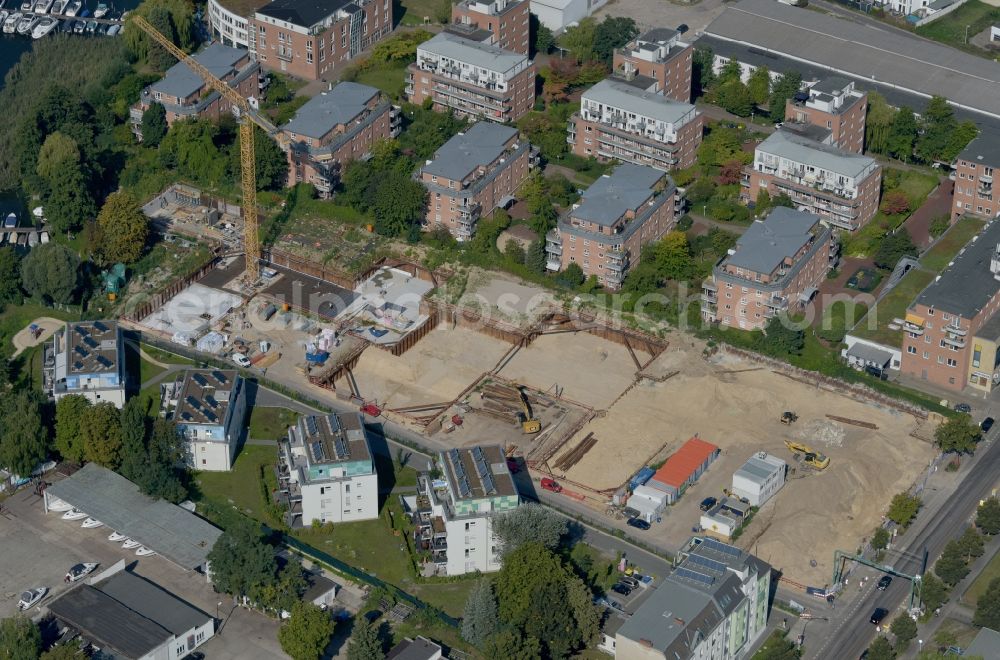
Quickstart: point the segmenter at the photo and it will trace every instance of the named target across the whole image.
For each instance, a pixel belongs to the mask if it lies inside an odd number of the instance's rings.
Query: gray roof
[[[65,331],[65,349],[67,353],[66,367],[70,374],[84,373],[88,374],[103,373],[124,373],[124,365],[119,364],[119,355],[125,355],[119,343],[120,332],[116,321],[86,321],[67,323]]]
[[[624,163],[617,166],[612,173],[602,176],[584,191],[579,206],[569,212],[571,217],[605,226],[611,226],[616,222],[629,210],[635,210],[653,195],[653,186],[664,176],[664,172],[649,167],[628,163]]]
[[[672,100],[660,94],[645,91],[627,83],[610,77],[599,82],[584,93],[582,98],[614,107],[672,124],[676,124],[687,118],[693,118],[693,105]]]
[[[421,171],[436,176],[458,181],[463,180],[478,168],[490,164],[504,152],[506,143],[518,133],[516,128],[490,122],[483,121],[475,124],[467,130],[454,136],[438,149],[433,160],[424,165]]]
[[[993,221],[954,258],[951,266],[946,267],[936,279],[917,296],[915,303],[942,310],[969,319],[977,315],[1000,289],[1000,283],[990,271],[991,260],[1000,243],[1000,222]]]
[[[963,652],[963,656],[979,656],[985,659],[997,658],[1000,657],[1000,632],[987,628],[982,628],[977,634],[970,645]]]
[[[786,259],[792,257],[813,238],[813,229],[821,220],[819,216],[785,207],[776,207],[764,219],[754,222],[737,241],[734,254],[727,257],[723,263],[758,273],[771,273]]]
[[[185,569],[196,569],[205,563],[207,555],[222,532],[216,527],[197,516],[164,500],[155,500],[141,493],[136,485],[109,469],[90,463],[69,477],[48,487],[47,493],[64,501],[103,523],[107,527],[131,538]]]
[[[958,156],[958,159],[994,167],[1000,167],[1000,130],[984,129],[979,134]]]
[[[860,178],[871,168],[876,165],[876,161],[870,157],[842,150],[833,146],[821,144],[792,132],[779,129],[757,146],[757,150],[826,170],[848,177]]]
[[[844,88],[848,86],[851,81],[846,78],[839,76],[829,76],[822,79],[812,86],[811,90],[818,92],[830,94],[842,92]]]
[[[464,38],[448,32],[440,32],[432,38],[418,46],[418,53],[425,52],[448,58],[499,73],[504,73],[527,60],[527,56],[502,49],[498,47]]]
[[[274,0],[268,4],[258,9],[256,13],[278,20],[290,23],[297,26],[308,27],[320,22],[342,9],[347,9],[350,2],[346,0]]]
[[[695,636],[683,634],[687,630],[701,630],[706,637],[723,619],[711,597],[698,589],[667,579],[658,586],[648,599],[617,631],[617,635],[636,641],[648,641],[650,646],[670,658],[669,650],[676,651],[681,658],[691,657],[695,644],[688,645]]]
[[[225,423],[229,406],[233,399],[242,395],[241,377],[236,370],[202,369],[189,369],[178,375],[180,386],[175,392],[177,403],[173,415],[173,421],[186,425],[194,424],[221,425]]]
[[[439,656],[442,650],[441,646],[422,637],[418,637],[414,639],[407,638],[393,647],[385,657],[388,660],[427,660]]]
[[[377,88],[353,82],[341,82],[331,90],[322,92],[312,98],[299,109],[289,123],[282,127],[282,131],[317,139],[321,138],[338,126],[352,121],[362,112],[370,101],[380,93]]]
[[[153,92],[159,92],[165,95],[185,98],[196,93],[206,85],[202,79],[185,64],[180,62],[169,68],[162,79],[152,84],[149,89]],[[248,51],[230,47],[217,43],[213,43],[201,51],[193,55],[194,60],[207,68],[214,76],[223,79],[237,72],[236,65],[241,59],[248,57]]]
[[[125,570],[121,570],[94,586],[132,610],[155,622],[175,635],[180,635],[207,622],[212,617],[150,581]]]
[[[499,445],[479,445],[458,449],[452,449],[439,454],[439,461],[454,500],[474,500],[492,497],[518,495],[518,490],[506,462],[506,457]],[[484,479],[483,475],[487,475],[489,479]]]
[[[994,314],[987,322],[983,324],[975,334],[979,337],[995,341],[1000,340],[1000,314]]]
[[[867,363],[878,364],[884,366],[889,363],[892,357],[890,352],[862,342],[855,342],[847,351],[847,356],[854,357]]]
[[[637,40],[641,42],[646,42],[663,43],[668,42],[679,35],[678,31],[674,29],[661,27],[648,30],[640,35]]]
[[[845,18],[767,0],[741,0],[728,6],[705,30],[707,34],[821,65],[841,73],[878,80],[927,97],[935,94],[948,98],[950,102],[995,117],[1000,115],[1000,68],[992,61],[928,40],[890,29],[864,17]]]
[[[765,482],[771,475],[784,469],[783,465],[770,462],[753,455],[734,473],[756,483],[761,484]]]

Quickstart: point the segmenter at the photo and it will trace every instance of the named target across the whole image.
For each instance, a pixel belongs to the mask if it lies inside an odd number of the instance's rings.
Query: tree
[[[928,611],[934,611],[941,607],[948,599],[948,586],[930,570],[923,574],[921,589],[921,600]]]
[[[531,243],[525,255],[525,265],[533,272],[538,273],[542,273],[546,270],[547,255],[545,249],[545,242],[543,238],[539,238]]]
[[[752,95],[748,88],[738,78],[729,81],[725,83],[716,90],[716,101],[722,108],[731,113],[741,117],[746,117],[750,115],[754,108],[754,103]]]
[[[896,111],[890,106],[882,95],[877,92],[868,92],[868,106],[866,120],[866,129],[865,144],[870,151],[881,154],[888,153],[889,136]]]
[[[967,566],[962,547],[958,540],[952,539],[947,545],[935,565],[934,571],[939,578],[946,584],[953,587],[965,577],[968,575],[970,569]]]
[[[182,502],[188,495],[182,479],[183,470],[178,467],[183,461],[183,450],[181,438],[174,422],[158,418],[153,421],[151,432],[147,444],[149,459],[146,469],[138,483],[142,491],[152,497],[161,498],[174,503]]]
[[[980,428],[968,414],[961,414],[950,418],[935,429],[935,437],[936,443],[945,453],[973,453],[980,435]]]
[[[51,303],[65,304],[71,302],[77,286],[78,276],[79,258],[67,248],[54,242],[37,246],[30,251],[21,263],[22,284],[28,293]]]
[[[375,230],[385,236],[396,237],[405,235],[411,224],[420,222],[425,212],[427,197],[427,189],[421,184],[402,173],[392,173],[378,186],[375,201],[372,207],[375,217]]]
[[[720,257],[728,252],[728,250],[735,246],[738,240],[738,236],[734,233],[723,230],[717,227],[713,227],[709,229],[707,236],[714,254]]]
[[[715,183],[707,177],[698,179],[688,188],[687,195],[689,200],[694,204],[700,204],[706,202],[711,198],[715,191],[716,187]]]
[[[493,521],[493,534],[498,539],[501,554],[505,555],[530,542],[538,543],[550,550],[555,549],[567,531],[567,523],[565,518],[549,509],[532,502],[496,516]]]
[[[990,497],[985,500],[982,505],[978,506],[975,524],[984,534],[993,535],[1000,533],[1000,500],[996,497]]]
[[[121,457],[119,469],[120,474],[138,485],[145,474],[150,460],[147,452],[146,441],[146,416],[143,401],[138,397],[133,397],[127,401],[121,411],[120,417],[121,435]],[[57,445],[58,443],[58,429],[57,431]]]
[[[868,648],[867,660],[893,660],[896,656],[895,651],[887,638],[883,636],[878,636]]]
[[[55,447],[64,460],[79,463],[83,461],[85,454],[85,447],[81,430],[82,420],[91,405],[88,399],[82,395],[74,394],[62,397],[58,400],[55,407]],[[127,478],[131,478],[128,474],[124,474]]]
[[[799,354],[804,346],[804,332],[791,326],[784,317],[775,316],[768,323],[764,330],[764,334],[759,336],[757,348],[767,354],[779,356]]]
[[[880,268],[890,270],[895,267],[901,258],[905,256],[917,257],[918,251],[905,227],[901,227],[897,230],[884,236],[873,258],[875,265]]]
[[[43,200],[46,218],[58,230],[66,232],[79,228],[85,220],[92,219],[97,211],[96,202],[92,192],[91,176],[80,165],[65,168],[61,175],[51,181],[48,194]]]
[[[759,66],[753,71],[748,79],[746,86],[753,103],[759,105],[768,102],[770,94],[770,72],[766,66]]]
[[[871,542],[872,547],[876,550],[882,550],[886,548],[891,538],[889,532],[883,527],[877,528],[872,537]]]
[[[969,526],[958,540],[959,547],[967,562],[969,562],[973,559],[980,557],[984,554],[984,540],[974,526]]]
[[[120,262],[131,265],[140,258],[145,248],[149,233],[149,223],[139,204],[130,193],[122,191],[111,194],[105,202],[97,218],[100,241],[98,253],[98,262],[106,265]]]
[[[328,612],[313,604],[299,601],[294,604],[290,611],[290,616],[279,629],[278,636],[282,650],[295,660],[315,660],[321,657],[333,633],[334,625]]]
[[[909,495],[908,493],[902,492],[894,496],[890,504],[889,509],[886,515],[891,521],[904,528],[908,526],[919,510],[921,503],[920,497]]]
[[[256,522],[240,517],[233,524],[229,525],[216,542],[207,557],[211,565],[211,577],[215,587],[219,591],[236,596],[246,595],[263,586],[273,584],[277,571],[277,566],[273,548],[263,541],[260,529]]]
[[[594,45],[596,36],[597,22],[593,17],[586,17],[576,25],[567,29],[563,34],[560,41],[563,47],[570,51],[577,62],[586,62],[594,59]]]
[[[80,150],[75,140],[61,132],[57,131],[47,136],[38,154],[36,172],[41,178],[48,182],[52,182],[57,178],[63,176],[68,168],[80,168],[81,156]]]
[[[604,20],[595,27],[594,35],[593,52],[595,57],[607,65],[611,64],[614,50],[623,46],[637,36],[639,31],[633,18],[606,15]]]
[[[288,179],[288,162],[286,154],[276,142],[259,128],[255,126],[255,170],[258,190],[280,190],[286,186]],[[233,149],[234,158],[234,171],[238,171],[239,165],[239,149]]]
[[[951,134],[955,131],[957,124],[952,108],[945,97],[933,96],[922,116],[922,132],[918,139],[916,148],[917,154],[926,162],[944,159],[951,140]]]
[[[717,178],[717,182],[720,186],[727,185],[731,185],[739,183],[742,175],[742,162],[734,159],[723,163],[719,174]]]
[[[549,54],[555,45],[555,38],[551,29],[540,23],[534,14],[531,15],[532,24],[535,25],[534,29],[535,41],[534,43],[535,53]]]
[[[515,239],[508,239],[504,248],[504,256],[509,262],[517,264],[524,264],[526,255],[525,251],[521,245]]]
[[[791,208],[795,208],[796,206],[794,202],[787,193],[780,193],[772,199],[772,208],[782,207]]]
[[[39,660],[79,660],[79,649],[71,645],[65,645],[61,646],[54,646],[40,655]]]
[[[7,305],[20,305],[23,301],[21,286],[21,269],[17,254],[12,247],[0,247],[0,312]]]
[[[43,424],[41,411],[42,403],[40,396],[33,390],[21,389],[12,394],[6,393],[0,400],[0,419],[4,420],[0,428],[0,466],[17,475],[27,476],[47,457],[49,442],[47,431]]]
[[[143,144],[149,147],[154,148],[158,146],[167,133],[168,127],[164,105],[154,101],[143,113],[141,125],[141,132]]]
[[[84,455],[86,460],[97,463],[114,470],[119,466],[121,460],[122,438],[120,412],[112,402],[102,402],[87,408],[80,421],[80,432],[84,447]]]
[[[900,215],[910,211],[910,201],[906,194],[901,190],[893,190],[886,193],[883,197],[881,206],[881,210],[888,215]]]
[[[384,656],[384,645],[376,626],[365,618],[355,619],[355,627],[350,638],[347,649],[347,660],[381,660]]]
[[[502,658],[506,660],[536,660],[542,657],[541,645],[536,638],[525,638],[517,632],[508,628],[502,630],[488,640],[481,650],[484,658]]]
[[[693,259],[686,234],[679,231],[672,231],[667,233],[661,241],[657,244],[655,249],[656,261],[659,273],[664,278],[681,281],[690,277],[693,266]]]
[[[741,81],[742,75],[742,69],[738,60],[731,58],[724,63],[717,75],[717,80],[720,85],[724,85],[733,82]]]
[[[973,621],[975,625],[988,628],[995,630],[1000,628],[1000,578],[994,578],[989,583],[985,592],[978,598]]]
[[[7,660],[35,660],[38,656],[41,649],[42,641],[40,630],[30,619],[22,615],[18,615],[0,620],[0,658]]]
[[[575,262],[571,262],[568,266],[557,274],[555,280],[559,285],[569,288],[574,288],[580,286],[585,280],[585,275],[581,267]]]
[[[500,631],[500,623],[497,611],[497,603],[490,584],[487,580],[479,580],[474,586],[467,598],[462,620],[461,637],[478,649],[482,649],[488,639]]]
[[[887,154],[908,163],[912,156],[918,133],[918,125],[912,110],[905,106],[897,111],[893,119],[886,143]]]
[[[769,192],[764,188],[760,188],[755,203],[755,212],[758,217],[763,217],[772,208],[772,201]]]
[[[908,642],[916,637],[918,632],[916,623],[907,613],[903,612],[898,615],[892,622],[890,626],[890,630],[900,644],[904,647]]]
[[[697,98],[703,95],[705,91],[713,85],[715,81],[715,76],[713,67],[714,59],[714,54],[710,48],[700,46],[695,48],[692,58],[692,94],[693,98]]]
[[[768,108],[771,119],[776,122],[784,120],[786,103],[788,99],[792,98],[800,89],[802,82],[802,75],[794,71],[790,71],[783,74],[773,83],[768,101]]]

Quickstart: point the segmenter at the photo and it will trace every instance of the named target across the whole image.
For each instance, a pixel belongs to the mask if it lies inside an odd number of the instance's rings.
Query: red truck
[[[550,478],[541,478],[541,488],[556,493],[562,492],[562,486],[560,485],[554,480]]]

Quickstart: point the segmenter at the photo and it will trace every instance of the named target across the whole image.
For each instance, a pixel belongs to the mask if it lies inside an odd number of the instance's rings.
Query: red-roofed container
[[[676,452],[670,456],[667,460],[646,484],[667,494],[667,500],[669,504],[676,502],[687,487],[696,481],[721,452],[716,445],[697,438],[691,438]]]

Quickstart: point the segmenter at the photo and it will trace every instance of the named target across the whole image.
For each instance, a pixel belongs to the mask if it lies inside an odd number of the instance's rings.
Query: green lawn
[[[933,280],[935,273],[914,269],[905,275],[893,290],[878,302],[868,316],[861,320],[851,333],[856,336],[892,346],[902,347],[902,329],[891,330],[888,326],[894,318],[903,318],[908,307],[916,296]],[[869,328],[870,314],[875,314],[876,323],[874,328]]]
[[[206,499],[221,507],[234,506],[251,516],[260,519],[266,519],[263,494],[260,484],[262,468],[265,478],[269,483],[268,490],[276,486],[276,479],[271,468],[277,462],[276,447],[246,445],[241,449],[231,472],[203,472],[198,474],[195,481],[201,492],[202,499]]]
[[[195,365],[194,361],[188,358],[160,349],[149,344],[141,343],[140,346],[141,350],[157,361],[170,364]]]
[[[361,72],[357,77],[356,82],[373,86],[383,91],[394,100],[402,98],[405,82],[407,62],[403,62],[393,66],[384,66],[374,67]]]
[[[68,320],[78,319],[80,315],[70,312],[66,312],[29,301],[19,306],[7,306],[0,315],[0,343],[9,346],[13,335],[26,327],[37,318],[46,316],[59,319]]]
[[[791,658],[800,657],[801,653],[786,636],[781,630],[774,630],[761,648],[754,654],[753,658],[769,658],[774,657]],[[785,654],[778,656],[779,651]]]
[[[981,219],[970,216],[963,216],[951,227],[946,232],[933,247],[928,250],[920,259],[921,264],[928,269],[937,272],[943,270],[954,257],[983,227],[985,223]]]
[[[264,407],[254,406],[251,412],[249,426],[249,437],[257,439],[276,439],[286,435],[288,428],[298,420],[298,414],[286,408],[274,407]]]
[[[140,358],[140,383],[144,383],[167,370],[162,367],[158,366],[147,360]]]
[[[821,316],[818,320],[819,324],[815,328],[818,335],[823,339],[832,343],[838,343],[843,340],[844,335],[867,313],[867,307],[863,304],[850,301],[837,301],[824,309]]]
[[[985,567],[966,592],[962,595],[962,600],[971,607],[975,607],[978,602],[979,597],[985,592],[990,582],[996,578],[1000,578],[1000,553],[997,553]]]
[[[1000,8],[993,7],[978,0],[971,0],[954,11],[926,25],[916,28],[916,34],[962,49],[980,51],[976,46],[966,45],[966,33],[971,38],[991,25],[1000,22]]]
[[[437,23],[436,13],[448,6],[450,12],[450,0],[402,0],[401,5],[397,7],[394,13],[398,19],[400,25],[407,26],[415,26],[424,24],[424,17],[428,17],[432,24]]]

